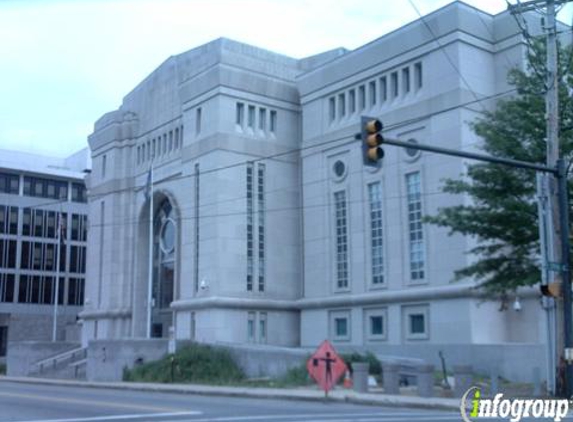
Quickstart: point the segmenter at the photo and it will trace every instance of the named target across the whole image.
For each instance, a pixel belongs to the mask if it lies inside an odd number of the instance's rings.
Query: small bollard
[[[387,394],[399,394],[399,365],[394,363],[384,363],[382,366],[383,384],[384,392]]]
[[[462,397],[463,395],[472,385],[473,378],[472,375],[473,370],[471,365],[459,365],[453,367],[454,376],[455,380],[455,384],[454,393],[456,397]]]
[[[368,384],[369,364],[367,363],[356,362],[352,363],[353,375],[353,381],[354,391],[361,393],[364,393],[368,391]]]
[[[541,371],[539,367],[534,367],[533,370],[533,397],[537,397],[541,396]]]
[[[417,367],[417,379],[418,395],[421,397],[433,397],[434,375],[434,365],[428,364],[422,364]]]

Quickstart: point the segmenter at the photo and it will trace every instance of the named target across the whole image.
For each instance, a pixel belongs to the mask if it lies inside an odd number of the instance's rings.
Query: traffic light
[[[363,160],[365,165],[377,167],[379,165],[379,161],[384,157],[384,152],[380,146],[384,140],[380,133],[383,129],[383,125],[380,120],[369,117],[361,117],[361,129],[360,138],[362,142]]]
[[[561,291],[561,282],[557,281],[558,282],[554,282],[544,285],[540,285],[540,289],[543,296],[552,297],[557,298],[562,296]]]

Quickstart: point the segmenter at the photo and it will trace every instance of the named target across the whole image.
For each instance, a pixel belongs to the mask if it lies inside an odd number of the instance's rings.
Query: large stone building
[[[519,371],[520,365],[543,360],[544,320],[537,296],[521,296],[522,312],[499,311],[500,302],[483,302],[472,289],[473,280],[453,283],[453,273],[476,258],[466,253],[474,246],[472,238],[448,235],[447,230],[422,224],[421,215],[435,213],[439,207],[465,203],[469,198],[441,193],[442,179],[459,177],[467,162],[461,159],[389,147],[380,169],[363,167],[360,144],[354,140],[362,114],[382,119],[391,137],[456,149],[477,150],[481,141],[467,125],[511,90],[506,81],[508,69],[524,65],[526,46],[513,17],[506,12],[493,16],[458,1],[353,51],[338,49],[298,60],[223,38],[168,59],[126,96],[120,108],[99,118],[89,139],[94,165],[89,181],[91,230],[84,321],[84,345],[93,339],[168,337],[172,328],[175,339],[313,347],[327,337],[340,347],[367,347],[375,352],[425,357],[436,362],[439,350],[447,350],[454,361],[468,360],[485,367],[494,354],[509,371]],[[153,171],[152,264],[149,259],[150,205],[147,187],[150,167]],[[150,329],[148,328],[149,270],[153,279]],[[530,28],[538,28],[538,22],[531,17]]]
[[[57,321],[56,340],[79,341],[79,327],[77,317],[83,306],[87,235],[87,200],[84,180],[85,170],[89,170],[90,157],[87,148],[65,159],[60,159],[0,149],[0,358],[5,356],[8,342],[27,341],[51,341],[53,336],[54,296],[57,275],[59,273]],[[61,213],[62,219],[61,243],[58,244],[58,217]],[[57,263],[59,253],[60,267],[58,272]]]

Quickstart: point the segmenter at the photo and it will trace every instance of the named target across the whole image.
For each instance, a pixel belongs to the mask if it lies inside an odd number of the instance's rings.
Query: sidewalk
[[[267,399],[296,400],[325,401],[324,393],[316,389],[293,389],[271,388],[241,387],[215,386],[191,384],[169,384],[147,383],[115,382],[94,382],[61,380],[37,378],[0,376],[0,381],[67,386],[120,389],[129,390],[162,392],[219,396],[243,397]],[[328,400],[342,402],[379,406],[460,411],[460,400],[449,398],[429,398],[367,393],[359,393],[349,390],[338,389],[329,393]]]

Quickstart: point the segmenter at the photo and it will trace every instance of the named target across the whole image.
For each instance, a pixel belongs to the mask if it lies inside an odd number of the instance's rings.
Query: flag
[[[59,213],[58,224],[59,237],[60,245],[65,248],[66,234],[66,220],[61,212]]]
[[[150,167],[147,177],[147,179],[144,190],[144,195],[146,200],[149,200],[151,195],[152,185],[152,168]]]

